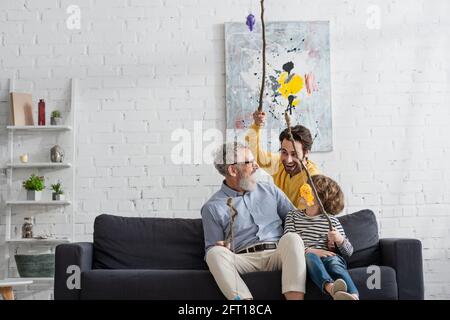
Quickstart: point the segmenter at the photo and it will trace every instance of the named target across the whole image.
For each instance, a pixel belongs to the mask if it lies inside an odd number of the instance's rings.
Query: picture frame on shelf
[[[31,126],[35,124],[34,121],[33,111],[32,94],[27,93],[10,92],[11,102],[11,119],[12,125],[17,126]]]

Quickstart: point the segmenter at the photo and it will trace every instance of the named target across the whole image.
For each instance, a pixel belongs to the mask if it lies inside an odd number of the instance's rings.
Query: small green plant
[[[61,184],[59,181],[58,183],[54,184],[51,185],[51,187],[53,191],[56,194],[60,194],[58,195],[64,194],[64,190],[63,192]]]
[[[53,112],[52,110],[51,117],[57,118],[60,118],[61,116],[61,114],[59,110],[54,110]]]
[[[44,177],[42,176],[37,176],[34,174],[32,174],[28,180],[23,181],[23,186],[26,190],[35,191],[41,191],[45,188],[44,181]]]

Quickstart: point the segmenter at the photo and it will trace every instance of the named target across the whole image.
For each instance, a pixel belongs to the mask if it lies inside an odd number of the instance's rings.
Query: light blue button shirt
[[[234,225],[234,243],[231,249],[235,248],[235,252],[257,243],[266,242],[274,242],[279,240],[283,233],[282,225],[288,212],[295,208],[285,194],[276,186],[272,183],[267,183],[259,182],[254,191],[244,193],[235,191],[226,185],[224,181],[220,190],[215,193],[203,206],[201,212],[204,231],[205,245],[205,251],[207,251],[217,243],[215,242],[225,240],[230,231],[230,220],[231,216],[229,207],[227,205],[227,198],[232,197],[234,206],[238,212]]]

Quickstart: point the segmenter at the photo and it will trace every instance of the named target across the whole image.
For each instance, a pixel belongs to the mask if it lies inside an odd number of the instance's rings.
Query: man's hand
[[[327,257],[336,256],[336,253],[329,251],[321,249],[310,248],[305,251],[305,253],[311,253],[315,254],[320,257]]]
[[[225,243],[225,241],[217,241],[215,245],[218,246],[222,246],[228,248],[226,249],[230,249],[231,248],[231,244],[228,242],[229,243]]]
[[[257,126],[262,127],[264,126],[266,118],[266,116],[265,112],[261,111],[255,111],[253,114],[253,116],[254,122]]]
[[[333,248],[335,242],[338,246],[342,245],[343,241],[344,241],[344,237],[341,235],[339,231],[335,230],[328,232],[328,242],[330,247],[330,243],[333,243]]]

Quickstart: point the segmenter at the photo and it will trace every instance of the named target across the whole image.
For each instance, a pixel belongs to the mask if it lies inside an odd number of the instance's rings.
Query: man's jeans
[[[358,294],[358,291],[348,272],[345,260],[339,255],[328,257],[320,257],[313,253],[306,253],[305,257],[306,259],[307,272],[310,277],[315,284],[325,293],[324,287],[326,283],[332,283],[339,278],[344,280],[347,285],[347,292],[351,294]]]

